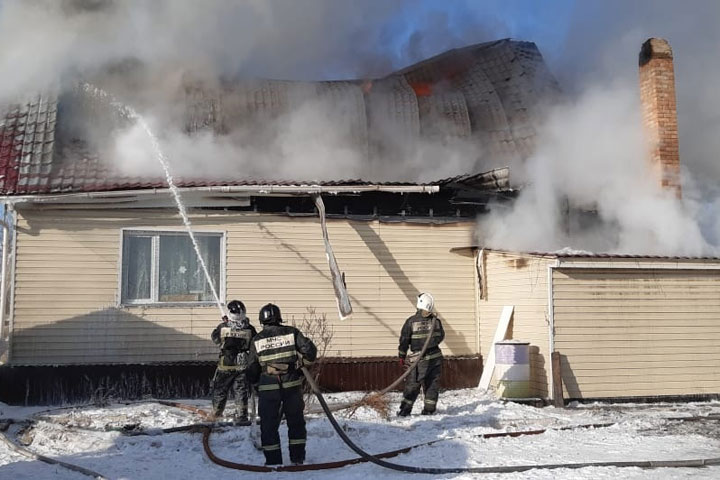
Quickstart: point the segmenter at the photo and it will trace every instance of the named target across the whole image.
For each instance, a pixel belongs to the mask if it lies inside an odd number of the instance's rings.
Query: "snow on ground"
[[[379,453],[433,440],[442,440],[432,445],[420,447],[388,461],[407,465],[435,467],[520,465],[529,464],[688,459],[720,457],[720,421],[683,422],[669,421],[666,417],[720,415],[720,402],[640,405],[573,405],[565,409],[539,408],[503,402],[469,389],[442,393],[438,415],[383,419],[373,409],[361,408],[349,419],[345,413],[337,416],[347,434],[370,453]],[[34,452],[88,468],[113,479],[136,479],[147,478],[188,479],[272,478],[329,479],[405,478],[409,475],[368,464],[354,465],[335,470],[295,473],[253,473],[230,470],[212,463],[204,454],[200,434],[187,432],[148,436],[126,436],[108,429],[136,425],[144,429],[168,428],[198,422],[193,413],[149,401],[127,404],[119,403],[104,407],[88,406],[43,412],[41,408],[21,408],[0,404],[0,418],[39,418],[33,429],[22,436]],[[701,469],[586,468],[578,470],[537,470],[514,474],[483,475],[452,474],[440,478],[567,479],[713,479],[720,478],[720,466]],[[262,465],[265,457],[255,446],[259,441],[258,426],[220,429],[211,436],[211,445],[216,455],[229,461]],[[308,414],[308,464],[356,457],[340,440],[323,414]],[[72,471],[22,457],[0,443],[0,478],[17,479],[55,478],[60,479],[89,478]],[[542,435],[480,439],[476,435],[493,432],[540,429],[551,429]],[[615,422],[611,427],[558,431],[558,427]],[[328,395],[329,403],[339,403],[360,397],[358,393]],[[287,460],[287,436],[283,425],[281,434]],[[187,400],[180,402],[208,407],[205,401]],[[7,433],[14,438],[19,426],[13,425]],[[395,411],[399,395],[390,395]]]

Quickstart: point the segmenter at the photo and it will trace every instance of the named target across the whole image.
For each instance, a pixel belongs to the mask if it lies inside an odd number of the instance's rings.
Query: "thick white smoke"
[[[667,0],[635,1],[610,0],[602,2],[581,2],[576,5],[563,28],[566,32],[562,48],[547,55],[569,99],[567,104],[555,109],[540,133],[538,151],[528,162],[526,171],[513,173],[529,183],[513,210],[495,207],[491,216],[480,224],[479,236],[494,247],[552,251],[563,248],[608,252],[685,255],[720,255],[720,137],[720,97],[716,85],[720,72],[720,30],[715,26],[720,15],[720,2],[701,0],[693,3],[692,8]],[[668,38],[674,53],[677,95],[683,199],[678,201],[658,188],[658,182],[648,168],[640,116],[637,56],[642,42],[651,37]],[[581,228],[564,215],[567,203],[579,208],[596,209],[601,222]]]
[[[459,0],[455,2],[365,0],[361,2],[339,0],[151,1],[75,0],[0,0],[0,103],[79,75],[103,79],[103,85],[152,119],[179,176],[208,175],[204,159],[212,157],[217,179],[236,174],[270,178],[352,178],[425,180],[466,172],[474,166],[481,146],[461,142],[417,144],[402,150],[402,160],[379,169],[367,162],[365,152],[349,139],[347,122],[333,120],[333,106],[319,100],[299,101],[291,111],[270,121],[261,143],[253,132],[240,129],[220,138],[204,132],[187,138],[174,95],[183,88],[184,73],[190,71],[211,83],[225,76],[306,80],[375,77],[453,47],[510,36],[537,42],[568,96],[567,103],[553,110],[539,133],[537,153],[510,175],[527,185],[512,211],[498,205],[480,228],[481,237],[494,247],[545,250],[566,247],[599,251],[681,254],[713,253],[720,238],[720,193],[717,185],[720,178],[720,99],[715,80],[720,77],[720,1],[696,0],[690,5],[669,0],[653,0],[559,3],[557,12],[533,0],[515,2]],[[637,56],[642,41],[651,36],[668,38],[675,54],[684,201],[678,202],[660,190],[646,167],[638,109]],[[149,144],[132,128],[117,138],[113,149],[114,168],[129,175],[152,172]],[[562,214],[568,205],[596,210],[602,222],[588,225]]]
[[[272,125],[267,125],[262,142],[253,141],[245,131],[236,131],[234,135],[217,135],[210,131],[202,131],[190,136],[178,129],[167,131],[159,121],[150,121],[160,133],[163,147],[172,164],[174,175],[180,178],[201,178],[218,181],[245,178],[265,179],[269,181],[288,179],[321,179],[332,178],[340,172],[347,178],[360,178],[365,159],[357,150],[350,147],[342,129],[337,128],[326,115],[321,105],[313,103],[300,106],[272,121]],[[115,171],[123,175],[134,176],[143,175],[159,177],[161,172],[152,147],[141,128],[135,126],[122,131],[115,139],[111,160]]]
[[[244,77],[310,80],[375,77],[457,46],[507,35],[508,31],[497,20],[479,21],[481,11],[471,16],[478,21],[468,22],[467,13],[473,2],[457,2],[455,6],[430,6],[410,0],[365,0],[361,2],[346,0],[206,0],[3,0],[0,4],[0,71],[4,75],[0,91],[0,101],[46,85],[75,70],[85,73],[128,58],[134,58],[165,73],[175,68],[207,73],[208,77],[240,75]],[[458,18],[464,21],[463,25],[454,24]]]
[[[481,239],[487,246],[510,249],[552,251],[564,248],[594,251],[645,254],[700,255],[710,253],[714,249],[700,232],[699,221],[703,216],[702,207],[693,198],[692,184],[686,183],[686,201],[678,201],[672,192],[660,189],[659,180],[651,170],[647,161],[636,85],[612,85],[591,87],[576,99],[554,109],[540,131],[537,151],[526,163],[527,185],[511,210],[498,206],[493,208],[490,215],[481,219],[479,233]],[[575,221],[582,213],[577,210],[597,212],[596,221],[588,225],[580,225]]]
[[[412,2],[314,0],[306,3],[289,0],[215,0],[207,2],[168,0],[143,1],[93,0],[8,0],[0,4],[0,45],[0,72],[6,80],[0,86],[0,104],[48,87],[68,88],[79,77],[96,83],[153,121],[177,177],[203,176],[215,179],[249,177],[316,180],[354,178],[381,180],[430,180],[471,171],[477,159],[476,146],[452,138],[441,142],[422,141],[392,146],[403,153],[391,162],[368,162],[367,139],[353,138],[353,105],[344,106],[310,94],[292,100],[288,111],[262,121],[262,129],[232,124],[222,137],[200,132],[189,139],[186,134],[183,90],[188,77],[207,87],[209,92],[222,90],[223,78],[277,78],[293,80],[380,76],[407,63],[464,43],[467,29],[450,32],[447,15],[431,10],[418,14]],[[146,175],[160,171],[153,167],[152,148],[134,128],[121,133],[112,144],[112,156],[101,155],[111,169],[127,175]],[[386,128],[387,140],[401,144],[405,139]],[[97,125],[81,125],[86,136],[96,136]],[[401,20],[412,17],[418,24],[410,26]]]
[[[389,161],[368,162],[366,137],[356,138],[356,119],[351,108],[343,109],[343,100],[310,98],[295,105],[286,112],[263,121],[259,128],[237,127],[222,135],[217,135],[209,130],[201,130],[189,136],[180,125],[170,128],[173,124],[162,117],[149,120],[160,137],[164,150],[171,163],[174,175],[180,178],[200,178],[219,181],[246,178],[272,180],[308,180],[371,179],[380,181],[397,180],[430,181],[472,171],[479,155],[479,146],[459,138],[450,138],[440,142],[418,139],[402,144],[402,135],[393,132],[390,127],[384,132],[393,143],[384,143],[397,151],[397,157]],[[113,137],[108,166],[119,175],[161,177],[161,169],[154,157],[155,153],[144,131],[137,125],[122,130]]]
[[[620,81],[627,85],[637,84],[637,55],[642,42],[651,37],[667,38],[673,50],[676,78],[681,163],[686,166],[701,183],[716,183],[720,176],[720,105],[720,92],[717,88],[717,79],[720,75],[720,31],[717,27],[717,20],[720,16],[720,2],[713,0],[699,0],[692,2],[691,6],[672,0],[645,0],[628,2],[623,0],[608,0],[600,2],[579,2],[569,20],[564,48],[554,55],[553,67],[566,91],[583,91],[589,83],[600,80]]]

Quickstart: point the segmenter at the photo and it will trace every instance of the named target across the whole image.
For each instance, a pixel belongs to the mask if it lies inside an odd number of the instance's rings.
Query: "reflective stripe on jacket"
[[[432,336],[426,352],[426,356],[435,354],[440,352],[439,345],[444,339],[445,335],[441,320],[437,318],[434,330],[430,332],[431,324],[436,315],[432,314],[424,318],[419,310],[414,315],[408,318],[402,328],[399,343],[399,357],[405,357],[409,348],[413,352],[417,352],[421,351],[429,335]]]
[[[211,335],[213,342],[219,345],[221,350],[218,364],[218,368],[226,370],[234,370],[247,368],[247,363],[251,346],[252,340],[256,334],[255,328],[249,324],[241,328],[234,328],[228,323],[220,323],[213,331]]]
[[[264,326],[262,331],[257,334],[251,343],[250,358],[249,378],[252,383],[258,383],[260,391],[300,386],[302,382],[302,372],[296,368],[300,354],[309,361],[315,361],[317,354],[317,349],[313,342],[302,334],[299,330],[291,326],[273,324]]]

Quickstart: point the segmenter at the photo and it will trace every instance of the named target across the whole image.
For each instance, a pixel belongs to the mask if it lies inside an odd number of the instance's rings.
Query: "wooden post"
[[[552,371],[552,379],[553,405],[557,408],[563,408],[564,404],[562,382],[561,362],[560,353],[556,351],[551,353]]]

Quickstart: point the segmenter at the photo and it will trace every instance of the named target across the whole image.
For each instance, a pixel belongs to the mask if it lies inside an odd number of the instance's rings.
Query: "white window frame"
[[[161,235],[167,235],[188,236],[187,230],[183,228],[151,227],[143,228],[121,228],[120,235],[118,262],[118,280],[117,301],[118,307],[135,307],[139,306],[146,307],[170,307],[174,306],[183,307],[215,307],[216,303],[214,299],[206,301],[181,301],[163,302],[159,300],[159,247]],[[151,236],[151,262],[151,299],[129,300],[123,298],[123,279],[125,239],[128,234],[139,236]],[[219,286],[216,286],[219,298],[224,299],[226,295],[226,271],[227,255],[226,246],[227,232],[222,230],[193,230],[194,236],[212,235],[220,238],[220,263]]]

